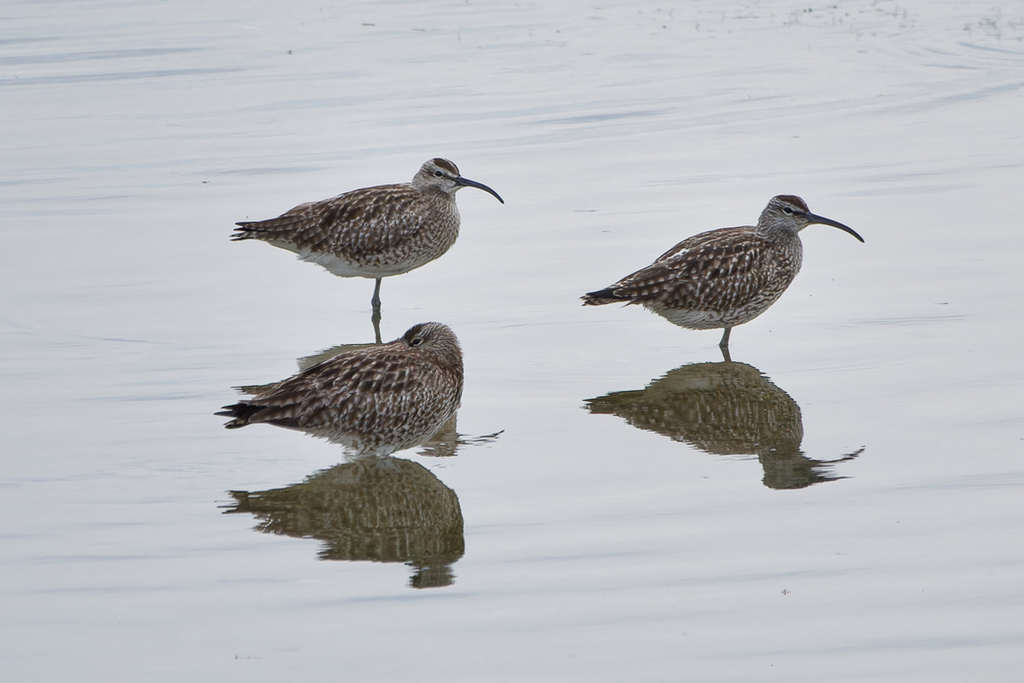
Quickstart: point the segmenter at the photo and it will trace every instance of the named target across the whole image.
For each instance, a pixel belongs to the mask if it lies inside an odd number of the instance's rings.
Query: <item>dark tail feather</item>
[[[234,418],[233,420],[225,424],[225,428],[232,429],[243,427],[249,424],[250,418],[264,408],[261,406],[256,406],[249,403],[241,402],[228,406],[224,406],[222,411],[216,412],[214,415]]]
[[[238,222],[231,236],[231,241],[238,241],[248,239],[254,239],[258,238],[259,234],[258,222]]]
[[[266,424],[293,429],[299,429],[299,418],[292,416],[282,416],[279,411],[283,406],[271,406],[254,404],[249,402],[242,402],[224,407],[224,410],[214,413],[218,416],[235,418],[223,426],[228,429],[235,429],[256,423]],[[269,411],[259,419],[253,419],[265,411]]]
[[[604,289],[588,293],[581,297],[585,305],[591,305],[596,306],[619,302],[628,302],[629,300],[616,295],[614,288],[609,287]]]

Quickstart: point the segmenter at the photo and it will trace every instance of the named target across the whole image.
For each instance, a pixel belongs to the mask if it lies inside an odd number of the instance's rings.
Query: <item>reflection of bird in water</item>
[[[711,454],[724,455],[750,454],[757,456],[763,467],[765,486],[776,489],[800,488],[838,478],[827,471],[829,465],[856,457],[861,450],[834,461],[809,460],[800,450],[803,433],[801,413],[796,402],[753,367],[742,363],[725,362],[684,365],[642,390],[617,392],[585,401],[592,414],[616,414],[635,427],[667,436]]]
[[[382,278],[406,273],[440,257],[455,243],[459,232],[460,216],[455,199],[456,192],[463,187],[473,187],[486,191],[504,203],[501,197],[488,186],[462,177],[455,164],[445,159],[435,158],[423,164],[410,183],[378,186],[354,190],[329,199],[300,205],[271,220],[238,222],[232,240],[258,239],[296,253],[301,260],[317,263],[336,276],[374,278],[376,282],[372,302],[376,328],[380,317],[380,287]]]
[[[462,557],[465,545],[462,513],[457,495],[428,470],[417,463],[395,458],[363,458],[314,474],[301,483],[278,489],[256,492],[232,491],[235,504],[227,513],[251,513],[259,520],[258,531],[300,538],[314,537],[325,544],[319,555],[324,560],[403,562],[416,568],[410,586],[420,588],[450,585],[453,581],[452,564]]]
[[[400,338],[387,344],[356,348],[311,366],[290,378],[257,391],[254,397],[229,406],[217,414],[234,418],[224,426],[232,429],[256,423],[264,423],[305,431],[343,445],[354,455],[385,455],[421,444],[440,430],[455,414],[460,403],[463,385],[463,362],[458,340],[449,327],[439,323],[421,323],[412,327]]]
[[[797,196],[782,195],[772,198],[758,219],[757,225],[718,229],[698,234],[680,242],[650,265],[606,288],[583,295],[584,305],[602,305],[612,303],[640,304],[676,325],[691,329],[725,329],[720,344],[723,351],[727,348],[732,327],[749,322],[769,308],[789,286],[799,271],[802,263],[802,245],[798,232],[811,224],[825,224],[844,230],[863,242],[856,232],[841,223],[811,213],[803,200]]]
[[[471,436],[459,433],[457,429],[457,421],[458,415],[456,414],[429,439],[422,444],[422,449],[418,451],[418,455],[433,457],[453,457],[460,447],[470,445],[485,445],[493,443],[502,434],[504,430],[483,435]]]

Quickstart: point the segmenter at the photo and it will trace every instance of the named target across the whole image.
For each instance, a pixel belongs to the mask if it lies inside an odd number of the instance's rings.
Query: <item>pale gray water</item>
[[[1024,668],[1024,231],[1024,7],[1012,2],[650,3],[306,2],[7,2],[0,18],[0,213],[2,471],[0,475],[0,667],[4,680],[182,681],[191,680],[1010,681]],[[467,383],[458,428],[467,438],[501,433],[438,458],[406,451],[390,477],[407,476],[441,529],[388,556],[340,549],[351,530],[306,525],[259,534],[253,514],[228,514],[240,493],[285,489],[344,461],[336,445],[262,425],[228,433],[213,412],[236,398],[231,386],[275,381],[296,371],[296,360],[337,344],[370,342],[370,280],[341,280],[265,244],[228,242],[232,224],[365,185],[408,180],[430,156],[446,156],[507,200],[461,191],[462,237],[442,260],[383,283],[383,337],[393,339],[414,323],[436,319],[453,327],[465,347]],[[804,231],[805,270],[770,312],[731,335],[742,378],[721,379],[719,333],[683,331],[638,308],[581,308],[577,297],[645,265],[680,239],[701,230],[753,222],[770,196],[799,193],[814,211],[851,225],[867,244],[822,225]],[[591,399],[640,390],[671,374],[648,392],[668,394],[682,418],[651,423],[590,412]],[[737,415],[720,433],[696,433],[686,414]],[[780,417],[767,428],[753,416],[769,410]],[[335,468],[322,477],[369,477]],[[732,385],[728,400],[703,389]],[[411,589],[424,576],[443,587]]]

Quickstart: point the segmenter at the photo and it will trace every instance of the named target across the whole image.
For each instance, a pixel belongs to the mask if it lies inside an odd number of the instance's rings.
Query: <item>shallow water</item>
[[[0,397],[3,419],[0,659],[6,680],[352,679],[505,680],[1015,680],[1024,662],[1024,422],[1022,174],[1024,170],[1024,12],[1016,3],[882,2],[685,4],[311,3],[96,3],[8,2],[0,40],[1,220]],[[409,179],[423,161],[439,154],[502,194],[507,205],[473,189],[459,193],[463,234],[441,260],[383,283],[383,338],[392,340],[417,321],[445,321],[463,341],[467,379],[457,430],[465,444],[401,453],[393,471],[358,473],[332,443],[260,425],[228,433],[214,412],[237,397],[231,386],[274,382],[297,371],[297,361],[334,345],[371,342],[370,280],[341,280],[265,244],[229,242],[232,225],[357,187]],[[765,315],[732,331],[732,367],[722,365],[717,332],[683,331],[636,307],[582,308],[577,298],[646,264],[681,239],[704,229],[753,222],[772,194],[798,193],[814,211],[854,227],[867,243],[821,225],[804,230],[804,271]],[[393,535],[376,544],[315,492],[334,476],[400,518],[417,504],[440,530]],[[258,509],[278,496],[318,501],[321,525],[288,524],[308,508]],[[372,476],[407,479],[392,497]]]

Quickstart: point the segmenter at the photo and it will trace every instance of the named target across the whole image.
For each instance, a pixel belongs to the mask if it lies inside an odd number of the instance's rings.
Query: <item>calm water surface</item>
[[[0,393],[3,440],[0,476],[0,666],[4,680],[374,680],[1015,681],[1024,665],[1024,240],[1024,9],[1012,2],[651,3],[311,2],[136,3],[7,2],[0,41],[0,235]],[[428,319],[450,324],[464,344],[467,381],[457,427],[391,463],[349,463],[335,444],[262,425],[228,433],[213,412],[236,398],[231,386],[279,381],[324,348],[372,341],[369,280],[341,280],[262,243],[230,243],[231,225],[365,185],[405,181],[431,156],[446,156],[507,200],[462,191],[463,235],[443,259],[382,285],[384,339]],[[582,308],[578,295],[614,282],[696,231],[753,222],[770,196],[799,193],[814,211],[851,225],[867,243],[820,225],[804,231],[805,269],[772,310],[732,333],[732,365],[721,362],[717,332],[683,331],[638,308]]]

